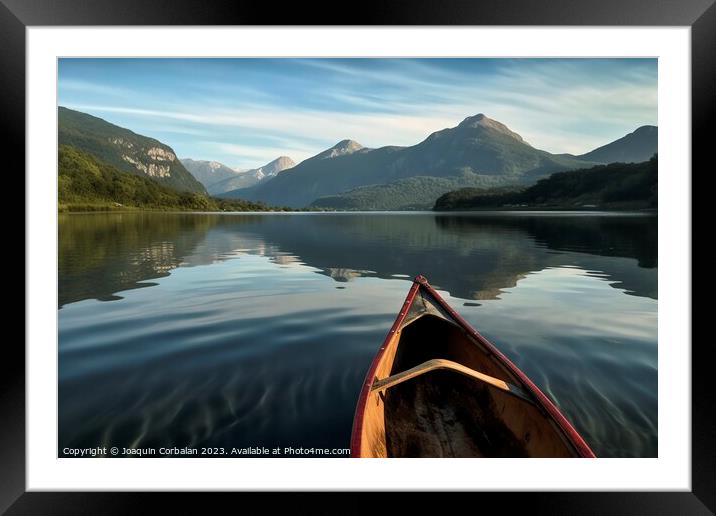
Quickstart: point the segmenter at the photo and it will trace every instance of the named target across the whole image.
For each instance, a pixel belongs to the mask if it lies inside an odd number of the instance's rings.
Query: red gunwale
[[[402,308],[374,358],[365,376],[362,389],[359,397],[354,417],[351,440],[351,457],[359,457],[362,438],[362,434],[363,418],[367,401],[375,376],[375,372],[391,339],[396,331],[400,328],[416,295],[420,288],[420,284],[415,280],[407,295]]]
[[[575,449],[580,457],[589,458],[594,458],[595,454],[577,431],[552,402],[523,372],[486,338],[477,331],[464,319],[437,293],[424,276],[420,275],[415,278],[402,307],[396,319],[373,360],[365,377],[354,416],[351,440],[351,457],[359,457],[361,444],[364,409],[375,377],[375,372],[391,339],[396,331],[400,328],[420,288],[424,288],[453,319],[493,354],[508,370],[514,374],[533,395],[538,403],[549,415],[557,425]]]

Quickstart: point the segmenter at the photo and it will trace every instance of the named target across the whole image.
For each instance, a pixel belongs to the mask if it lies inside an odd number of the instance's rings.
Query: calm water
[[[364,375],[416,275],[424,274],[459,312],[512,359],[558,405],[600,457],[657,457],[657,219],[653,216],[601,214],[490,214],[442,215],[426,214],[144,214],[60,215],[59,230],[59,449],[66,447],[295,447],[348,448],[355,404]]]

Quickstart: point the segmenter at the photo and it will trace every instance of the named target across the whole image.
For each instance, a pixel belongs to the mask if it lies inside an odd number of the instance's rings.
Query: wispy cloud
[[[199,126],[219,128],[216,132],[218,142],[225,142],[232,136],[221,128],[232,128],[250,132],[250,140],[264,139],[284,142],[286,146],[307,150],[311,156],[345,138],[354,139],[369,147],[377,147],[391,144],[402,145],[412,145],[425,138],[429,133],[455,124],[456,120],[452,117],[439,115],[430,117],[393,114],[389,113],[349,113],[333,111],[306,110],[295,108],[289,111],[271,106],[254,106],[240,110],[207,110],[197,106],[191,111],[152,110],[111,106],[79,104],[68,104],[70,108],[88,112],[109,114],[116,113],[132,116],[137,119],[154,120],[161,118],[182,122],[191,122]],[[313,146],[296,145],[291,142],[313,141]]]
[[[342,139],[351,138],[367,146],[414,145],[432,132],[455,125],[466,117],[481,112],[508,125],[536,147],[553,152],[582,153],[621,136],[643,124],[657,123],[656,60],[548,59],[447,59],[254,59],[204,60],[61,60],[59,91],[61,104],[104,117],[110,121],[156,137],[163,137],[182,156],[216,160],[244,168],[256,167],[284,153],[298,161],[319,152]]]
[[[60,81],[62,93],[74,92],[82,94],[92,94],[107,97],[118,97],[127,98],[132,94],[131,90],[101,83],[74,79],[68,79]]]
[[[215,146],[217,150],[223,154],[230,155],[238,159],[243,162],[248,162],[255,163],[257,167],[265,164],[280,156],[290,156],[294,161],[298,162],[310,157],[314,154],[314,149],[310,148],[293,146],[275,146],[245,145],[221,143],[209,142],[203,142],[210,146]],[[272,156],[269,160],[265,156]]]

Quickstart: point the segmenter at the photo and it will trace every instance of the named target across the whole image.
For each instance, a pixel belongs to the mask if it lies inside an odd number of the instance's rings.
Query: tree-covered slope
[[[556,173],[521,191],[515,192],[487,191],[467,188],[447,193],[436,200],[434,209],[439,211],[515,207],[544,208],[617,208],[633,209],[656,208],[658,204],[658,160],[655,156],[648,161],[634,164],[617,163],[599,166],[588,169]]]
[[[178,190],[206,194],[206,188],[188,172],[177,157],[172,148],[155,139],[137,134],[125,128],[120,127],[88,114],[68,109],[64,107],[58,107],[58,141],[60,145],[69,145],[90,154],[119,170],[145,177],[164,185]]]
[[[402,179],[386,184],[359,187],[342,194],[322,197],[314,201],[309,207],[324,209],[349,210],[414,210],[431,209],[438,197],[449,191],[468,186],[486,188],[496,187],[506,184],[506,180],[498,176],[482,176],[474,174],[465,174],[459,177],[447,178],[418,176]]]
[[[263,210],[267,209],[264,205],[237,200],[227,200],[215,199],[201,193],[178,191],[141,176],[121,171],[111,165],[102,162],[90,154],[67,145],[60,145],[58,156],[58,204],[61,211],[73,211],[99,209],[128,208],[216,211],[230,210],[234,211]]]

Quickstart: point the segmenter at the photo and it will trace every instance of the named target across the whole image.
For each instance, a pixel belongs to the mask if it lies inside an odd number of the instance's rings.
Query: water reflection
[[[175,267],[208,264],[247,253],[268,256],[281,265],[307,264],[339,282],[346,282],[358,277],[375,276],[386,279],[425,275],[436,285],[461,298],[477,300],[496,299],[505,288],[511,288],[528,273],[552,266],[569,265],[602,272],[627,293],[657,299],[657,218],[650,216],[581,215],[577,216],[506,214],[440,215],[427,214],[407,215],[344,214],[295,215],[93,214],[61,216],[59,226],[59,305],[86,299],[112,300],[121,298],[116,292],[153,285],[147,281],[165,276]]]
[[[148,280],[164,277],[181,264],[183,257],[193,252],[205,238],[209,229],[216,224],[216,218],[209,215],[178,216],[146,213],[130,214],[98,214],[84,215],[59,215],[58,226],[58,245],[59,271],[58,283],[59,306],[84,299],[96,299],[105,301],[122,299],[114,293],[124,290],[152,286],[154,283],[142,283]]]

